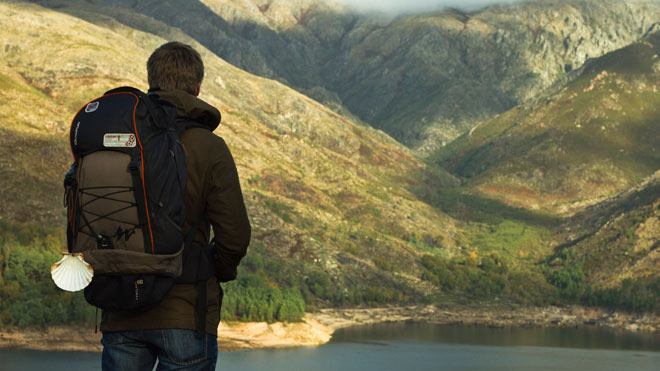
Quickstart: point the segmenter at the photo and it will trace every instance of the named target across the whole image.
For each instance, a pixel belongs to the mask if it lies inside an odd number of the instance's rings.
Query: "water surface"
[[[660,370],[660,334],[638,333],[591,327],[566,329],[558,328],[504,328],[498,329],[476,326],[449,326],[422,324],[400,323],[356,327],[338,330],[328,344],[316,347],[228,352],[220,352],[217,370],[230,371],[254,371],[338,370],[342,371],[361,370],[582,370],[588,371],[629,370]],[[0,370],[44,370],[55,371],[100,370],[100,353],[48,352],[17,350],[0,350]]]

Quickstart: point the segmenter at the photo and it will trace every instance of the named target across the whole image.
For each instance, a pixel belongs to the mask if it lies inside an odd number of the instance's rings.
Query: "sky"
[[[334,0],[337,2],[346,4],[358,8],[359,10],[374,11],[381,11],[397,13],[402,12],[412,12],[441,9],[449,7],[456,8],[463,10],[473,10],[487,5],[507,3],[513,2],[515,0]]]

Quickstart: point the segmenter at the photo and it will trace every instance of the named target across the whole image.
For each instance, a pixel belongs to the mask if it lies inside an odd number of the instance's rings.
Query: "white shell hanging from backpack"
[[[75,254],[63,253],[63,256],[61,260],[51,266],[51,276],[56,285],[60,288],[64,290],[73,292],[81,290],[88,286],[92,279],[94,273],[93,269],[88,263],[83,260],[82,254]]]

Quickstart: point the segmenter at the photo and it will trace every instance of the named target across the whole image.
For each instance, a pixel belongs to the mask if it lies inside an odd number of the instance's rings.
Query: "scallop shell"
[[[88,263],[83,260],[82,254],[71,254],[65,253],[61,260],[51,266],[51,276],[56,285],[63,290],[74,292],[84,289],[91,281],[94,273],[93,269]]]

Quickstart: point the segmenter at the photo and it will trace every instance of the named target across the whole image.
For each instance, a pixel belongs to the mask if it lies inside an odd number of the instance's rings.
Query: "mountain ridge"
[[[659,74],[657,56],[659,35],[655,34],[641,41],[593,60],[572,80],[554,94],[532,104],[515,108],[473,129],[432,157],[436,161],[451,169],[454,173],[466,178],[482,193],[497,197],[509,198],[508,202],[567,213],[604,200],[634,185],[660,168],[660,157],[654,146],[657,136]]]
[[[557,0],[546,0],[488,7],[474,12],[445,11],[389,18],[360,15],[324,1],[303,0],[295,1],[209,0],[186,3],[186,12],[174,1],[146,1],[138,4],[127,0],[93,0],[93,4],[105,4],[132,10],[179,28],[231,63],[255,74],[276,79],[345,114],[349,111],[364,121],[383,130],[423,154],[429,154],[480,122],[536,97],[566,72],[578,68],[587,60],[631,43],[656,28],[660,18],[660,5],[651,1],[630,2],[619,0],[573,2]],[[67,4],[63,1],[42,1],[46,4]]]

